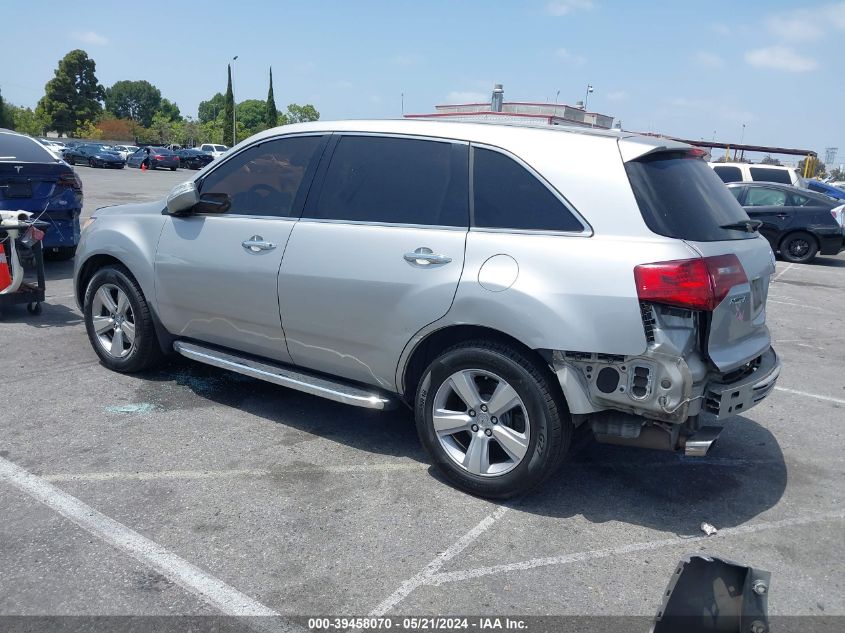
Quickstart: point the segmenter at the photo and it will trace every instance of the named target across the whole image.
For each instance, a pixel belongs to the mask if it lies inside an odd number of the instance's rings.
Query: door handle
[[[784,213],[778,213],[777,216],[780,219],[785,219],[789,217],[788,214]]]
[[[449,257],[444,255],[436,254],[429,248],[425,247],[421,247],[412,252],[404,254],[404,259],[409,263],[416,266],[426,266],[448,264],[453,260]]]
[[[256,252],[272,250],[276,248],[276,244],[264,240],[262,236],[258,235],[255,235],[250,238],[242,242],[242,246],[247,250],[252,252]]]

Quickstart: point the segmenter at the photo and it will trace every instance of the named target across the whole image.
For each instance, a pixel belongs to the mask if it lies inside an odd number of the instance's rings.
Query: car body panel
[[[290,232],[295,222],[288,219],[244,216],[217,216],[209,214],[183,217],[166,216],[155,259],[156,299],[160,321],[175,336],[195,339],[286,362],[291,360],[286,348],[282,331],[277,290],[279,269]],[[254,252],[244,247],[242,243],[255,235],[276,245],[273,250]]]
[[[467,229],[463,228],[408,227],[302,220],[293,229],[279,278],[279,299],[288,347],[294,362],[302,366],[395,391],[395,371],[402,349],[418,330],[447,314],[461,275]],[[405,261],[404,255],[422,247],[452,259],[444,265],[419,266]]]

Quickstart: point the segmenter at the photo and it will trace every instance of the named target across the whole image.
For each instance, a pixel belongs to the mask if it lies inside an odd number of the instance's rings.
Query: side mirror
[[[225,193],[207,193],[201,195],[195,208],[195,212],[200,213],[210,213],[221,214],[227,212],[231,206],[231,199],[229,195]]]
[[[172,189],[167,198],[167,212],[172,215],[183,215],[197,205],[200,200],[199,193],[194,182],[190,181],[176,186]]]

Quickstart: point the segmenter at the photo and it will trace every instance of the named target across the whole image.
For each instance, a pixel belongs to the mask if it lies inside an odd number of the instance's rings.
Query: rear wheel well
[[[401,385],[403,396],[406,402],[413,403],[419,383],[425,370],[432,361],[444,351],[464,341],[481,340],[500,343],[508,346],[521,353],[539,369],[551,377],[550,383],[561,399],[565,401],[562,390],[557,380],[552,374],[549,361],[538,351],[530,348],[514,337],[494,329],[476,325],[460,325],[447,327],[431,333],[416,346],[406,365]]]

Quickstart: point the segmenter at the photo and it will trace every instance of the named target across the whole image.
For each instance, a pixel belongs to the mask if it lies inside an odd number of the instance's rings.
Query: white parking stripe
[[[277,612],[247,596],[154,542],[92,508],[76,498],[66,493],[4,458],[0,458],[0,480],[8,483],[62,515],[77,525],[144,564],[155,569],[175,583],[194,594],[226,615],[237,616],[279,616]]]
[[[776,386],[774,390],[789,393],[806,397],[841,404],[845,404],[845,399],[841,399],[833,397],[816,394],[799,390],[797,390]]]
[[[470,545],[486,531],[500,518],[508,511],[508,507],[500,507],[484,519],[452,545],[434,559],[420,572],[413,577],[403,582],[397,590],[370,612],[370,617],[378,617],[383,616],[409,595],[412,591],[425,584],[450,560],[459,554]]]
[[[792,262],[791,264],[787,265],[783,270],[772,278],[772,282],[776,281],[788,271],[796,265]]]
[[[579,552],[553,557],[538,558],[519,562],[438,574],[429,577],[424,583],[437,586],[445,583],[465,581],[469,579],[497,574],[534,569],[540,567],[574,563],[682,545],[688,548],[702,541],[742,535],[765,531],[845,518],[845,508],[829,512],[790,518],[776,521],[753,524],[719,530],[718,534],[713,536],[677,537],[653,541],[628,544],[616,547]]]

